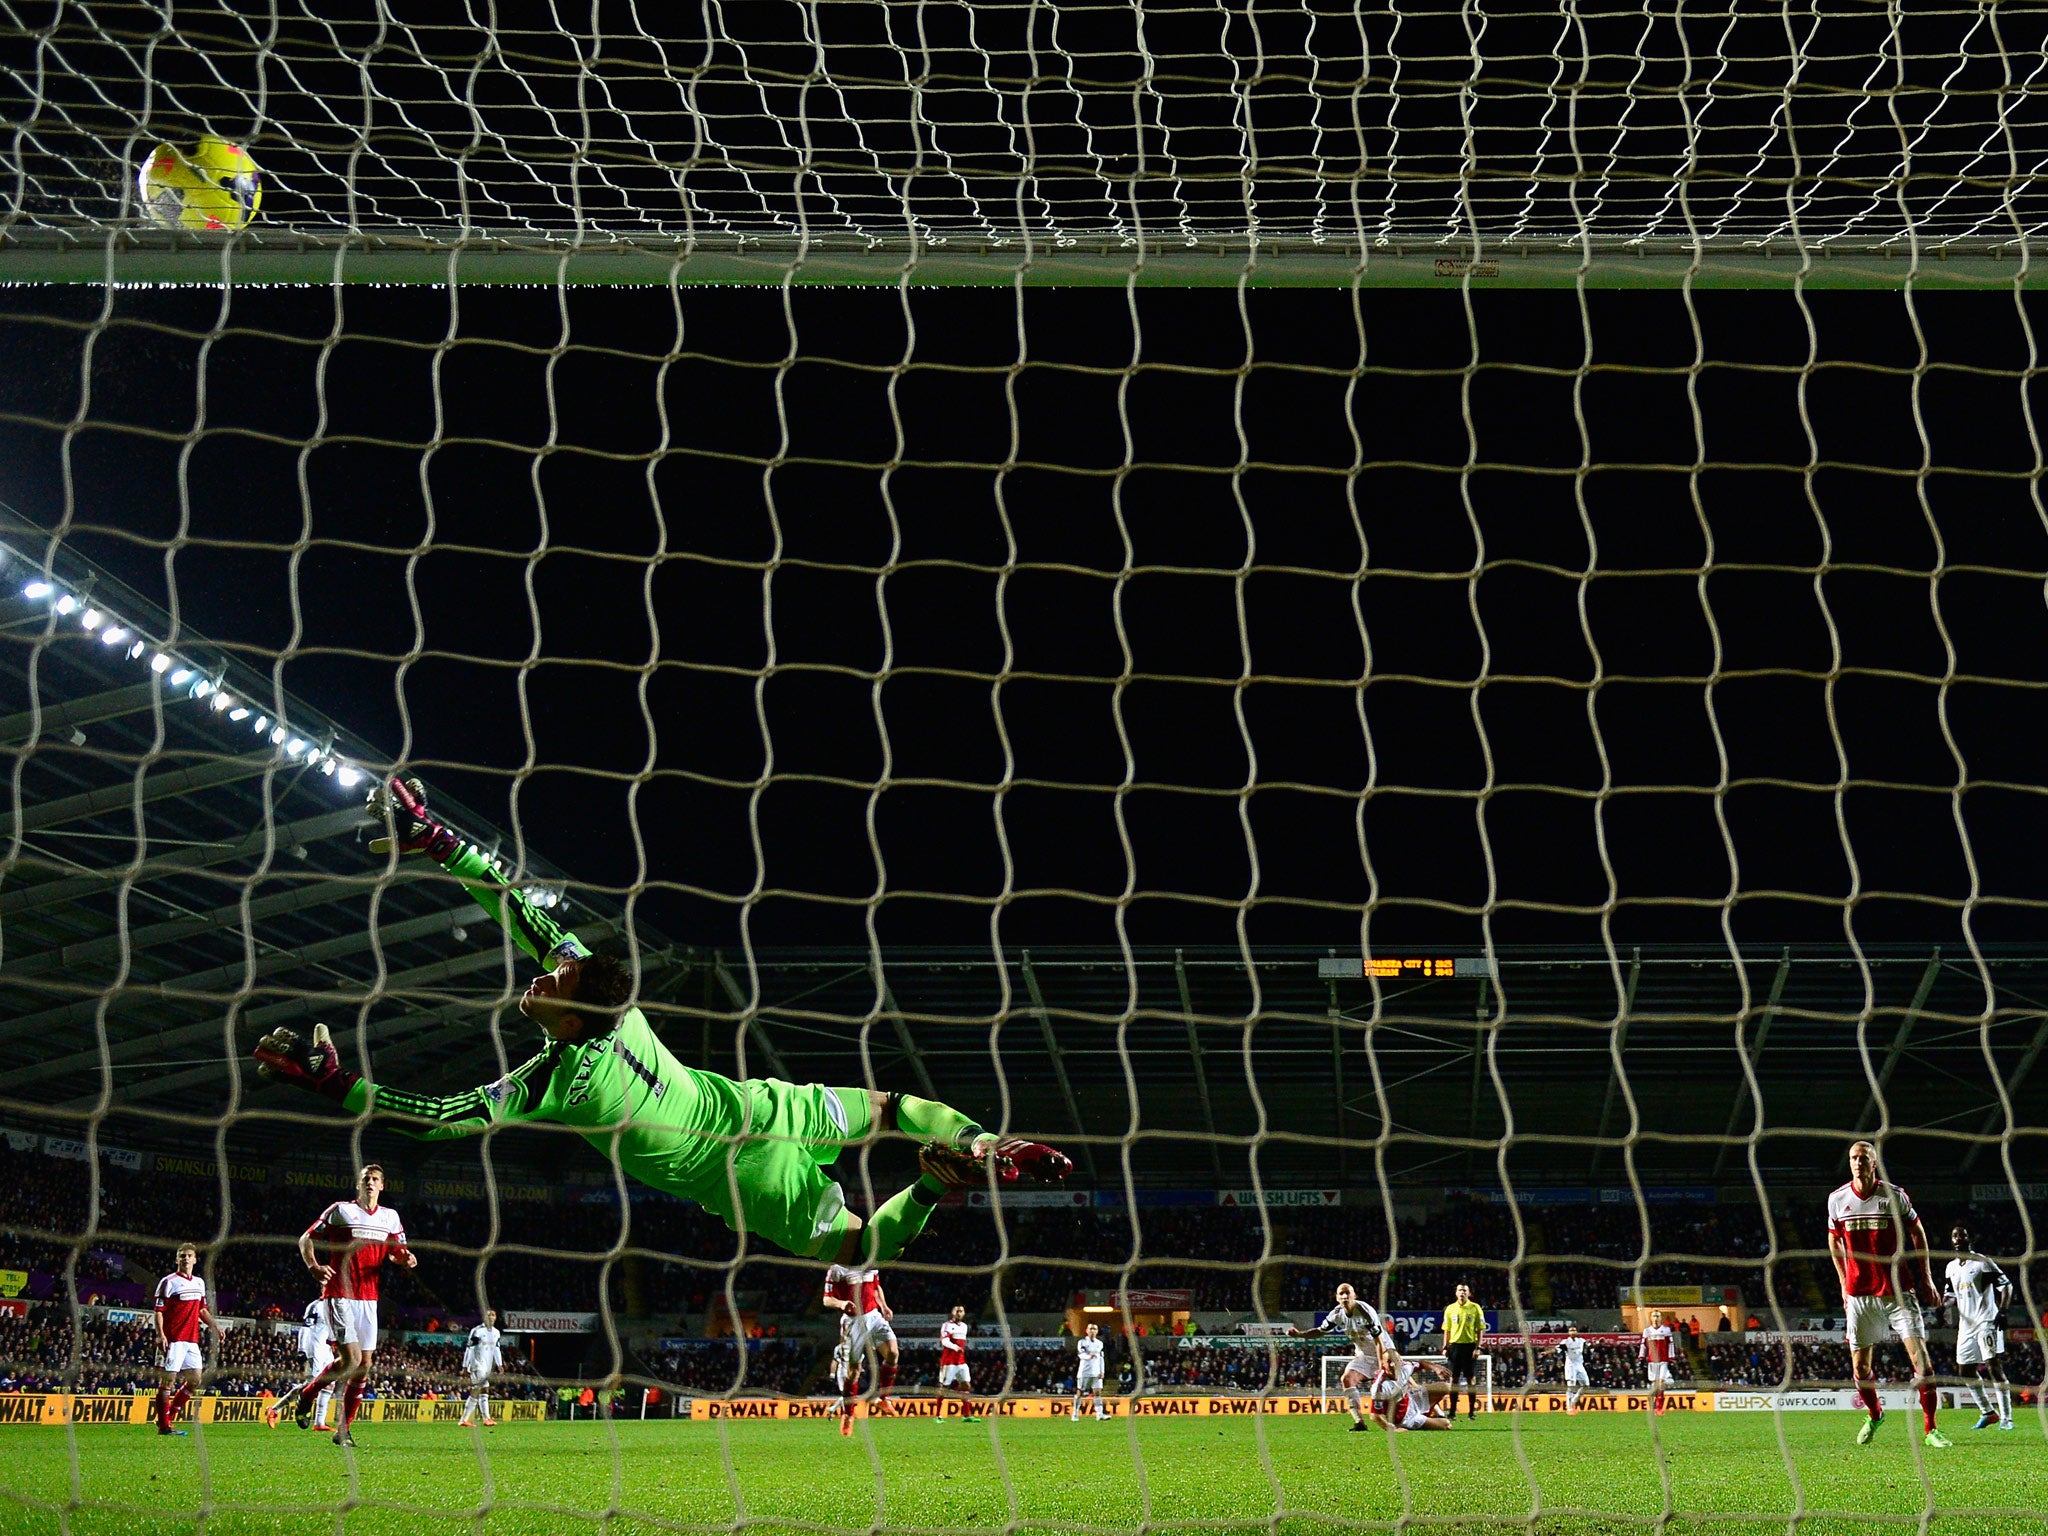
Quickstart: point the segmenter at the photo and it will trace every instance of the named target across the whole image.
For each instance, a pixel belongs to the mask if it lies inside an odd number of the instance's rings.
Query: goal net
[[[876,1531],[1291,1521],[1360,1507],[1328,1479],[1333,1373],[1310,1332],[1348,1284],[1413,1340],[1464,1292],[1483,1310],[1487,1401],[1519,1416],[1450,1475],[1376,1449],[1370,1503],[1454,1520],[1722,1521],[2007,1518],[2010,1449],[2039,1445],[2047,1108],[2042,662],[2042,45],[2025,4],[1463,7],[934,4],[551,8],[0,6],[0,768],[0,1424],[21,1421],[0,1485],[25,1522],[301,1523],[583,1519]],[[380,1272],[379,1331],[339,1484],[260,1423],[318,1364],[303,1234],[376,1163],[407,1240]],[[1869,1139],[1915,1209],[1916,1282],[2005,1331],[2009,1396],[1977,1382],[1955,1315],[1926,1300],[1927,1356],[1887,1340],[1859,1378],[1828,1233],[1852,1142]],[[855,1219],[891,1244],[862,1411],[839,1443],[823,1270]],[[544,1032],[559,961],[607,955],[646,1031],[605,1049]],[[1638,1418],[1644,1330],[1672,1328],[1671,1402],[1758,1469],[1731,1483]],[[172,1408],[154,1302],[186,1242],[221,1330],[199,1329],[196,1395]],[[920,1151],[973,1125],[1071,1158],[1065,1179],[929,1173]],[[1880,1509],[1835,1455],[1873,1379],[1905,1478]],[[1940,1468],[1918,1413],[1921,1375],[2015,1433]],[[1117,1432],[1038,1422],[1070,1399],[1093,1324]],[[332,1031],[311,1093],[256,1073],[258,1041]],[[1538,1423],[1572,1323],[1598,1413]],[[712,1105],[659,1149],[591,1109],[600,1071],[645,1121]],[[413,777],[464,859],[366,797]],[[916,1417],[984,1420],[935,1487]]]

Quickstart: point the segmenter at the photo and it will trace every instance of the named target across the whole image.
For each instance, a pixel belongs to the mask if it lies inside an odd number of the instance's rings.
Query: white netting
[[[383,11],[364,23],[55,8],[5,43],[21,97],[10,236],[108,232],[139,146],[243,119],[273,185],[267,228],[417,235],[915,235],[893,292],[805,292],[780,256],[766,290],[525,291],[239,287],[255,247],[202,245],[224,282],[193,293],[8,288],[1,300],[0,456],[25,520],[6,529],[0,1115],[10,1130],[0,1272],[0,1414],[124,1413],[154,1354],[125,1313],[188,1236],[216,1293],[293,1316],[305,1296],[293,1238],[364,1156],[387,1162],[423,1264],[396,1282],[373,1500],[418,1523],[500,1514],[959,1529],[1355,1516],[1353,1471],[1332,1482],[1316,1344],[1290,1340],[1348,1279],[1420,1338],[1463,1282],[1489,1314],[1483,1371],[1508,1427],[1446,1474],[1399,1448],[1370,1463],[1377,1508],[1487,1518],[2016,1520],[2003,1454],[2038,1448],[2039,1416],[1954,1469],[1921,1444],[1896,1501],[1835,1475],[1839,1419],[1787,1411],[1711,1420],[1757,1475],[1541,1422],[1565,1317],[1581,1321],[1598,1408],[1640,1406],[1647,1308],[1703,1323],[1676,1347],[1681,1409],[1841,1407],[1850,1371],[1821,1210],[1851,1136],[1875,1136],[1942,1249],[1958,1221],[2016,1283],[2009,1369],[2037,1391],[2045,1045],[2039,997],[2041,589],[2048,576],[2032,258],[2040,37],[2018,5],[1922,12],[1862,4],[1763,14],[1572,10],[1544,18],[999,7],[709,7],[663,74],[633,11],[442,30]],[[349,1064],[406,1091],[498,1086],[534,1045],[514,1006],[533,972],[461,890],[363,848],[345,771],[416,770],[545,913],[627,954],[663,1045],[693,1069],[912,1092],[1076,1154],[1074,1186],[1026,1205],[948,1204],[887,1277],[904,1338],[901,1397],[927,1405],[939,1317],[968,1308],[973,1401],[998,1410],[953,1495],[867,1415],[856,1474],[820,1478],[811,1425],[650,1424],[697,1441],[644,1458],[607,1420],[823,1412],[819,1268],[635,1184],[619,1161],[546,1129],[429,1146],[257,1083],[247,1053],[263,1030],[329,1019]],[[1318,232],[1332,239],[1790,239],[1789,295],[1487,293],[1456,263],[1442,292],[1386,295],[1357,266],[1324,293],[1170,292],[921,291],[922,242]],[[333,1488],[278,1481],[276,1441],[228,1422],[290,1377],[290,1340],[253,1324],[209,1352],[208,1470],[143,1489],[99,1430],[29,1441],[0,1487],[36,1520],[92,1500],[248,1521],[302,1487],[294,1517],[331,1525]],[[423,1392],[461,1386],[446,1337],[492,1305],[524,1344],[508,1385],[602,1440],[488,1440],[442,1485]],[[1016,1416],[1075,1385],[1072,1332],[1108,1317],[1112,1402],[1161,1419],[1087,1443]],[[2008,291],[1931,300],[1936,245],[2011,242]],[[1907,246],[1900,293],[1818,294],[1831,244]],[[896,1135],[838,1164],[863,1215],[915,1175]],[[985,105],[950,101],[939,33],[968,26]],[[1915,1412],[1903,1354],[1877,1359],[1895,1426]],[[564,1446],[591,1453],[602,1489],[548,1483]],[[1141,166],[1106,110],[1157,112]],[[849,63],[836,27],[892,29]],[[1150,62],[1099,40],[1141,22]]]
[[[8,203],[0,230],[97,231],[134,215],[132,169],[155,142],[211,131],[248,143],[266,169],[268,221],[295,230],[387,236],[717,238],[793,235],[924,242],[1187,242],[1224,235],[1357,242],[1749,242],[1779,238],[1868,247],[1899,241],[2013,243],[2041,227],[2042,49],[2032,6],[1875,4],[1857,0],[1765,7],[1593,3],[1540,7],[889,4],[592,5],[573,20],[549,4],[504,4],[458,16],[433,6],[287,6],[256,16],[227,7],[8,3]]]

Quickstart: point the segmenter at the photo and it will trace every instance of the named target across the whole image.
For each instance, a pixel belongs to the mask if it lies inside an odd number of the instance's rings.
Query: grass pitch
[[[416,1424],[362,1425],[353,1457],[317,1434],[230,1424],[168,1440],[143,1427],[0,1428],[0,1532],[102,1536],[269,1533],[304,1536],[593,1532],[593,1536],[648,1536],[663,1530],[764,1532],[998,1530],[1274,1533],[1283,1536],[1441,1524],[1455,1530],[1615,1533],[1677,1527],[1711,1536],[1785,1533],[1801,1509],[1800,1533],[1927,1529],[1964,1536],[2048,1536],[2048,1439],[2034,1413],[2015,1432],[1971,1431],[1972,1414],[1943,1415],[1953,1450],[1924,1451],[1905,1413],[1892,1413],[1869,1448],[1854,1445],[1855,1414],[1802,1413],[1771,1415],[1491,1416],[1444,1433],[1349,1433],[1345,1418],[863,1423],[849,1440],[830,1421],[507,1425],[488,1431]]]

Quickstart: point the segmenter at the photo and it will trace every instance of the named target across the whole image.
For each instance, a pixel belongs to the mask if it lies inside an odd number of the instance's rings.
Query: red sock
[[[298,1394],[301,1408],[309,1408],[315,1401],[320,1390],[326,1379],[325,1374],[321,1373],[316,1375],[299,1390]]]
[[[154,1406],[154,1414],[159,1427],[167,1430],[169,1426],[168,1406],[169,1396],[167,1388],[159,1387]]]
[[[884,1363],[879,1367],[880,1383],[880,1392],[885,1396],[892,1391],[896,1383],[898,1367],[896,1363]]]
[[[1864,1405],[1870,1418],[1874,1420],[1883,1416],[1877,1390],[1874,1384],[1858,1383],[1855,1389],[1859,1398]]]
[[[168,1403],[167,1420],[176,1420],[186,1403],[190,1400],[192,1393],[190,1386],[181,1384]]]
[[[1918,1386],[1918,1396],[1923,1418],[1923,1427],[1926,1432],[1934,1432],[1936,1425],[1936,1414],[1938,1403],[1938,1395],[1936,1387],[1931,1384],[1924,1383]]]
[[[361,1377],[350,1379],[344,1394],[343,1415],[343,1429],[349,1428],[357,1415],[365,1383]]]

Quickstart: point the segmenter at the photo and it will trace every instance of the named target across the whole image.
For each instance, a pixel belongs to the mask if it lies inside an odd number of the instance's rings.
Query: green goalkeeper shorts
[[[873,1126],[868,1091],[756,1078],[740,1084],[748,1103],[748,1125],[728,1156],[720,1159],[688,1194],[732,1228],[804,1258],[836,1251],[849,1223],[842,1188],[826,1172],[847,1145],[864,1141]]]

